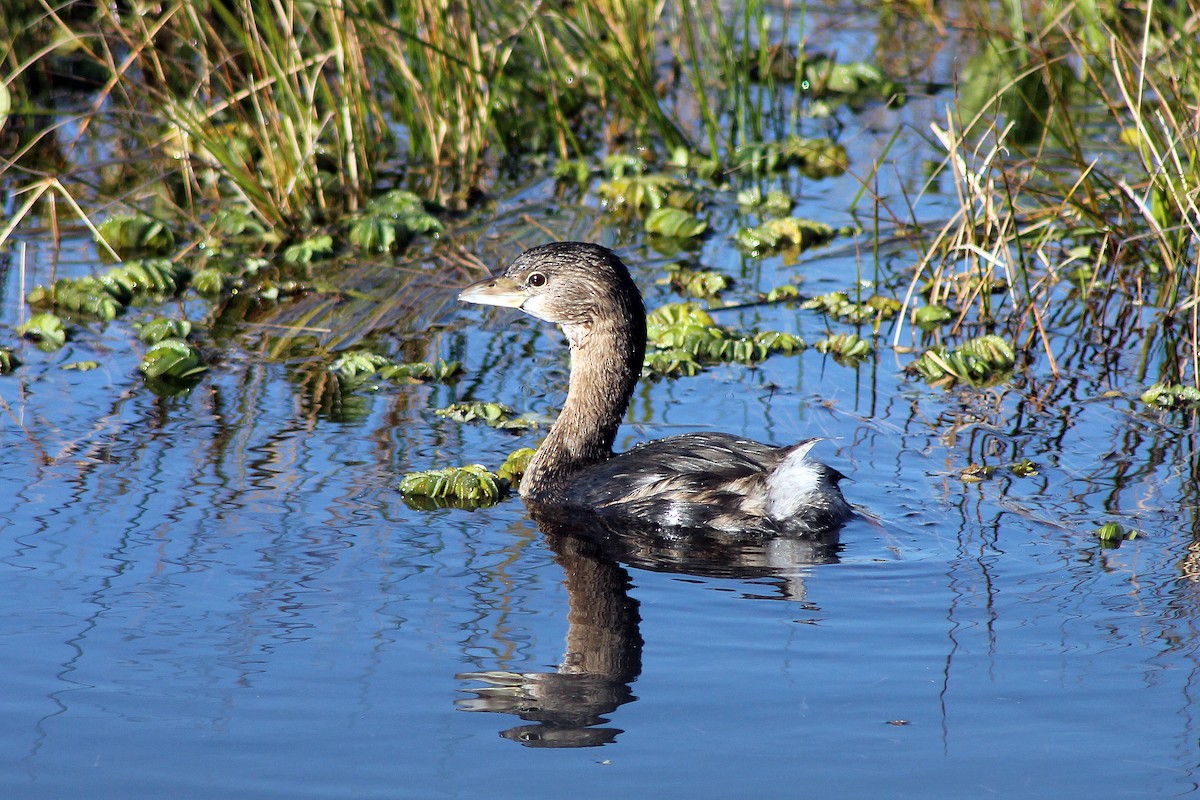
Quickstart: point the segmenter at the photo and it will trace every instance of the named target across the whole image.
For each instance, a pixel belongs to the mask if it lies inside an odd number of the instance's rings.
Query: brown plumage
[[[712,529],[751,533],[817,533],[835,530],[852,514],[837,485],[841,473],[806,457],[816,438],[782,449],[722,433],[693,433],[647,442],[616,456],[611,449],[641,371],[646,339],[645,312],[641,297],[623,262],[611,250],[592,244],[565,242],[534,248],[521,255],[502,275],[473,284],[460,294],[461,301],[517,308],[533,316],[560,325],[569,340],[572,356],[571,378],[563,410],[523,476],[519,492],[527,502],[544,506],[569,506],[667,527]]]

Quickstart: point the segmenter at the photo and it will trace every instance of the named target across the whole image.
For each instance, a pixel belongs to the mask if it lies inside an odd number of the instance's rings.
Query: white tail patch
[[[769,516],[778,520],[786,519],[795,515],[803,508],[812,504],[814,500],[828,490],[829,479],[826,466],[809,459],[808,455],[813,446],[823,439],[813,438],[798,444],[766,477],[767,490],[766,511]]]

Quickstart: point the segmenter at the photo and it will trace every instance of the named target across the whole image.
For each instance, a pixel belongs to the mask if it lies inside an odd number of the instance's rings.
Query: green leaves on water
[[[478,508],[494,505],[508,492],[509,483],[477,463],[461,467],[450,467],[406,474],[399,487],[407,504],[419,509],[426,510],[443,507]]]
[[[673,176],[661,173],[643,174],[635,173],[601,183],[597,192],[608,208],[614,211],[627,211],[640,214],[648,211],[670,206],[668,200],[674,192],[682,187],[681,181]],[[678,203],[684,198],[680,195],[675,195]]]
[[[512,452],[497,472],[498,477],[509,482],[513,486],[519,486],[520,479],[526,471],[530,461],[536,452],[534,448],[524,447]]]
[[[962,470],[959,477],[965,483],[978,483],[991,478],[999,470],[1004,470],[1016,477],[1021,478],[1033,476],[1038,474],[1038,466],[1028,458],[1023,458],[1018,461],[997,466],[972,463]]]
[[[729,288],[732,282],[729,277],[720,272],[712,270],[694,270],[678,264],[672,264],[667,266],[667,277],[659,283],[668,283],[681,293],[703,299],[713,299],[723,291]]]
[[[429,470],[405,474],[400,484],[400,490],[409,506],[423,510],[449,507],[473,509],[491,506],[508,495],[519,482],[535,452],[532,448],[525,447],[512,452],[497,472],[493,473],[480,464]]]
[[[142,214],[121,214],[108,218],[97,227],[99,234],[123,260],[135,256],[164,256],[169,254],[175,249],[175,236],[163,222]]]
[[[773,174],[795,166],[803,175],[812,178],[832,177],[843,174],[848,168],[848,156],[845,147],[828,139],[812,139],[793,134],[783,141],[748,145],[738,149],[734,154],[734,167],[755,176]]]
[[[817,342],[813,345],[816,350],[831,356],[839,363],[855,366],[872,354],[873,350],[871,343],[854,333],[844,333],[831,335]]]
[[[1125,541],[1135,540],[1140,535],[1137,530],[1129,528],[1117,522],[1109,522],[1095,529],[1092,534],[1100,541],[1102,547],[1109,548],[1117,548]]]
[[[283,259],[285,263],[293,265],[303,265],[308,264],[320,257],[328,256],[333,253],[333,237],[328,234],[318,234],[289,245],[283,252]]]
[[[106,321],[115,319],[118,314],[138,298],[173,295],[186,285],[189,275],[187,269],[164,259],[148,259],[139,261],[131,261],[115,267],[98,277],[85,277],[74,279],[61,279],[49,286],[35,286],[29,293],[27,298],[32,306],[49,307],[93,317]]]
[[[482,504],[492,504],[500,498],[503,489],[499,478],[481,465],[474,464],[461,467],[451,467],[407,474],[400,483],[400,492],[409,495],[418,495],[433,498],[453,498],[472,501]]]
[[[773,217],[781,217],[789,215],[794,205],[793,199],[786,192],[777,189],[769,190],[764,197],[759,187],[755,186],[738,192],[736,200],[738,205],[744,209],[756,210],[762,214]]]
[[[424,203],[416,194],[402,190],[393,190],[368,202],[361,214],[350,223],[349,239],[358,249],[371,253],[389,253],[401,249],[418,236],[426,234],[439,235],[444,229],[442,223],[426,210]]]
[[[462,372],[461,362],[440,360],[437,364],[429,362],[416,362],[400,363],[367,350],[356,350],[343,353],[328,368],[337,375],[344,389],[353,389],[363,384],[373,377],[388,381],[413,383],[429,381],[444,381]]]
[[[928,305],[917,308],[913,315],[913,322],[923,330],[929,331],[934,329],[953,318],[953,313],[948,308],[938,305]]]
[[[22,363],[14,352],[8,348],[0,347],[0,375],[10,374]]]
[[[190,335],[192,328],[191,323],[185,320],[170,319],[165,317],[158,317],[151,321],[133,326],[138,330],[139,339],[146,344],[154,344],[168,338],[186,339]]]
[[[197,376],[206,369],[200,352],[194,345],[180,338],[167,338],[161,340],[150,348],[142,359],[139,369],[147,379],[162,379],[183,380]]]
[[[781,250],[803,250],[829,241],[840,233],[827,224],[793,217],[781,217],[768,220],[755,227],[746,227],[739,230],[735,238],[738,245],[753,255],[762,256]]]
[[[694,216],[689,212],[680,208],[670,207],[662,207],[655,209],[648,214],[644,223],[644,230],[648,233],[675,238],[683,239],[696,237],[705,231],[707,227],[707,222]]]
[[[59,317],[51,313],[40,313],[32,316],[16,330],[25,338],[36,343],[41,350],[49,352],[60,349],[66,342],[67,334],[62,321]]]
[[[539,427],[536,420],[523,417],[515,417],[513,409],[500,403],[475,401],[454,403],[449,406],[435,410],[436,415],[461,422],[481,421],[491,427],[504,430],[522,430]]]
[[[960,382],[972,386],[985,386],[1000,382],[1009,377],[1016,360],[1012,347],[999,336],[989,334],[969,340],[955,350],[949,350],[943,346],[933,347],[906,368],[910,371],[917,373],[932,385],[945,388]]]
[[[901,308],[900,300],[882,295],[871,295],[861,303],[852,301],[845,292],[831,292],[806,301],[800,306],[805,309],[816,309],[840,320],[856,323],[872,320],[878,322],[892,319]]]
[[[1200,407],[1200,389],[1190,386],[1174,385],[1155,383],[1140,398],[1143,403],[1156,408],[1174,410]]]
[[[803,340],[791,334],[774,331],[752,332],[735,332],[718,326],[709,314],[694,303],[678,303],[663,305],[647,316],[648,347],[643,367],[647,373],[661,375],[695,375],[705,363],[728,362],[751,364],[764,360],[773,352],[789,353],[801,350],[805,347]]]

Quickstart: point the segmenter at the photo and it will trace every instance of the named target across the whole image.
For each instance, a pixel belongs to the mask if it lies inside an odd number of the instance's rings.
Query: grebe
[[[502,275],[477,282],[460,292],[459,301],[514,308],[560,326],[568,339],[572,357],[568,394],[561,413],[531,461],[518,489],[522,498],[532,506],[578,509],[668,528],[712,529],[734,533],[763,534],[816,534],[834,532],[853,514],[838,486],[842,474],[808,457],[818,437],[780,448],[724,433],[689,433],[640,444],[625,453],[613,454],[612,446],[641,371],[646,343],[646,318],[642,298],[625,265],[614,252],[592,243],[560,242],[533,248],[518,257]]]

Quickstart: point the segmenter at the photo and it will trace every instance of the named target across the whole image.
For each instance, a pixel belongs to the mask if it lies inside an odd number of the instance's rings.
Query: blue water
[[[256,355],[252,335],[186,397],[160,400],[141,386],[123,324],[78,331],[72,352],[46,355],[25,347],[26,367],[1,380],[3,447],[0,465],[0,787],[6,797],[338,798],[579,796],[1138,797],[1194,793],[1200,770],[1197,639],[1200,576],[1192,466],[1195,431],[1187,420],[1143,411],[1130,397],[1100,398],[1101,382],[1079,372],[1050,385],[1058,399],[1043,403],[1024,385],[946,393],[900,375],[889,352],[855,372],[815,353],[641,386],[620,444],[686,430],[718,428],[778,443],[823,434],[822,456],[854,478],[845,492],[872,515],[849,524],[833,563],[811,564],[812,553],[786,543],[716,555],[640,543],[628,551],[562,555],[563,541],[542,534],[515,500],[483,511],[411,511],[395,488],[405,470],[478,461],[492,465],[535,438],[441,421],[431,410],[466,394],[553,416],[567,368],[559,334],[502,310],[455,309],[449,285],[434,315],[451,327],[433,349],[465,358],[468,376],[455,385],[388,388],[366,398],[362,419],[344,423],[307,411],[287,365]],[[611,605],[626,615],[595,653],[620,665],[608,675],[560,676],[572,602],[584,616]],[[821,319],[782,306],[723,315],[726,324],[787,327],[816,339]],[[965,483],[958,476],[971,461],[1004,464],[1024,456],[1038,464],[1038,475]],[[1142,537],[1105,551],[1089,531],[1110,518],[1142,530]],[[91,352],[104,353],[104,368],[81,373],[58,368]],[[834,258],[811,271],[814,288],[845,270]],[[571,575],[609,575],[580,594]],[[15,271],[8,272],[6,309],[14,308]],[[654,262],[653,252],[630,248],[630,261]],[[788,268],[768,264],[765,284]]]
[[[362,294],[333,302],[301,297],[244,324],[210,319],[208,305],[188,298],[106,326],[82,325],[58,354],[19,344],[23,367],[0,381],[0,796],[33,800],[136,797],[273,799],[542,797],[1121,798],[1195,795],[1200,777],[1200,536],[1196,418],[1144,409],[1137,342],[1074,320],[1068,302],[1046,318],[1062,375],[1055,378],[1034,343],[1029,369],[993,389],[940,390],[904,375],[885,324],[878,358],[849,369],[814,351],[640,386],[618,445],[691,430],[721,430],[782,444],[819,434],[819,455],[853,478],[844,491],[863,510],[830,554],[781,540],[755,547],[622,539],[593,547],[537,527],[515,499],[483,511],[413,511],[396,490],[405,471],[478,462],[491,466],[538,438],[445,421],[432,410],[458,399],[496,400],[552,420],[565,392],[567,358],[560,334],[512,311],[456,307],[455,289],[480,275],[417,250],[406,265],[348,265],[335,277]],[[451,243],[494,267],[546,238],[592,239],[621,247],[652,306],[676,297],[656,282],[670,258],[624,233],[589,201],[564,200],[548,181],[532,181],[526,191],[500,201],[494,221],[455,232]],[[463,359],[467,374],[451,385],[388,386],[330,406],[309,391],[313,372],[275,338],[287,325],[304,324],[335,351],[369,335],[385,353]],[[794,281],[810,296],[875,277],[870,232],[792,264],[779,257],[744,262],[724,235],[737,225],[731,205],[714,209],[700,263],[736,276],[741,297]],[[164,312],[189,316],[213,343],[210,372],[190,394],[166,400],[149,392],[135,371],[141,348],[128,322]],[[0,344],[15,344],[23,286],[101,269],[85,240],[68,237],[61,252],[34,234],[0,260]],[[719,313],[721,324],[788,330],[815,342],[829,324],[818,313],[781,305]],[[842,226],[858,184],[851,179],[793,185],[807,215]],[[874,136],[849,137],[854,165],[870,164],[900,117],[919,141],[931,115],[912,103]],[[879,174],[876,188],[894,201],[923,185],[922,152]],[[1105,550],[1091,532],[1111,520],[1139,530],[1139,538]],[[900,274],[919,254],[892,250],[883,266]],[[983,483],[961,479],[971,463],[998,467]],[[1038,472],[1020,478],[1004,466],[1028,458]],[[89,373],[61,369],[84,358],[101,362]]]

